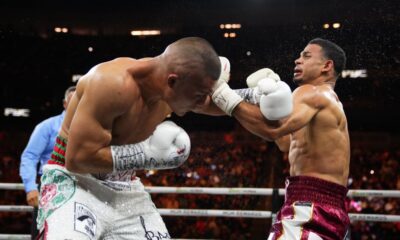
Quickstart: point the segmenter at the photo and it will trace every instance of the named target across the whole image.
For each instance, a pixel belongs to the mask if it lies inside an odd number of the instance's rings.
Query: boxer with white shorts
[[[171,238],[161,217],[139,179],[135,175],[135,170],[176,168],[186,160],[190,151],[190,141],[186,131],[169,121],[163,122],[167,116],[173,112],[181,116],[203,104],[220,74],[220,62],[216,53],[210,44],[203,39],[191,37],[179,40],[169,45],[162,54],[156,57],[142,59],[120,58],[97,65],[79,80],[76,91],[67,110],[51,159],[43,171],[38,221],[38,227],[41,232],[41,239],[166,239]]]

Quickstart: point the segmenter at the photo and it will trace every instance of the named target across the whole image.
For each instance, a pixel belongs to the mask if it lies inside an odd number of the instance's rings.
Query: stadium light
[[[219,25],[220,29],[239,29],[241,28],[241,24],[237,23],[229,23],[225,24],[221,24]]]
[[[134,36],[149,36],[160,35],[161,33],[161,31],[159,30],[133,30],[132,32],[131,30],[131,35]]]
[[[65,27],[55,27],[54,30],[56,33],[68,33],[69,29]]]
[[[234,38],[238,35],[234,32],[229,32],[231,33],[225,32],[223,36],[226,38]]]

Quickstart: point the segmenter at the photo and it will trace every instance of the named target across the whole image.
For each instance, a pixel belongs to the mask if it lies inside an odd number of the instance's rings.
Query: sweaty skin
[[[350,148],[346,117],[343,110],[343,107],[333,89],[328,85],[315,86],[311,85],[303,85],[294,91],[294,102],[299,103],[295,113],[300,115],[298,120],[291,117],[281,127],[290,129],[289,124],[292,124],[293,129],[297,129],[295,125],[299,124],[304,125],[303,127],[290,133],[287,137],[288,141],[282,148],[289,148],[290,176],[304,175],[317,177],[346,186],[349,170],[349,159]],[[296,124],[295,121],[301,121]]]
[[[120,58],[107,62],[102,63],[94,67],[78,81],[76,92],[70,103],[59,135],[68,140],[66,155],[66,166],[68,170],[81,173],[107,173],[112,172],[113,168],[110,145],[118,145],[136,143],[144,140],[150,136],[156,127],[160,123],[173,111],[178,115],[182,115],[204,102],[205,98],[210,92],[215,80],[199,81],[192,83],[180,83],[179,90],[169,91],[166,83],[158,79],[167,79],[162,57],[157,57],[137,60],[129,58]],[[163,100],[167,98],[169,98],[170,104]]]
[[[350,151],[350,144],[346,117],[342,105],[333,89],[336,81],[333,68],[333,62],[324,58],[319,45],[308,44],[295,63],[296,65],[294,77],[294,81],[301,85],[293,92],[293,112],[288,118],[278,122],[267,121],[261,114],[259,107],[242,101],[235,109],[233,114],[244,127],[253,133],[267,140],[275,140],[281,150],[289,153],[290,171],[291,176],[303,175],[316,177],[342,185],[346,186],[349,173]]]

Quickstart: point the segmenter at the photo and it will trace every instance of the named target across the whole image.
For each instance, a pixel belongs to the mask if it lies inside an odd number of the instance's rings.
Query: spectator
[[[26,200],[28,204],[34,208],[32,230],[32,239],[34,239],[38,233],[36,226],[36,220],[39,194],[38,185],[36,182],[37,176],[42,174],[42,168],[50,158],[50,154],[52,153],[56,137],[58,133],[65,114],[65,110],[61,114],[48,118],[37,125],[32,133],[28,143],[21,156],[20,175],[24,184],[26,195]],[[75,91],[75,87],[71,86],[65,92],[63,103],[64,109],[66,109]],[[39,171],[37,171],[38,165],[40,163]]]

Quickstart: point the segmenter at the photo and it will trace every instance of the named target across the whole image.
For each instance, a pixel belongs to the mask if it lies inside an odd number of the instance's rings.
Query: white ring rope
[[[0,234],[0,240],[29,240],[31,239],[31,235],[27,234]],[[182,239],[174,238],[170,240],[214,240],[212,239]]]
[[[31,235],[25,234],[0,234],[0,239],[3,240],[3,239],[6,240],[29,240],[31,239]]]
[[[183,194],[200,194],[221,195],[256,195],[271,196],[274,189],[270,188],[225,188],[203,187],[158,187],[152,186],[154,187],[145,187],[145,190],[150,193],[159,193],[166,194],[170,193]],[[284,195],[285,191],[284,189],[279,189],[279,193]]]
[[[33,207],[32,206],[14,205],[0,205],[0,212],[31,212],[33,211]]]
[[[271,218],[273,215],[271,211],[265,211],[243,210],[227,210],[205,209],[171,209],[159,208],[158,210],[162,216],[181,216],[204,217],[218,217],[241,218]],[[359,221],[386,222],[400,222],[400,215],[369,214],[361,214],[349,213],[350,220]],[[28,206],[8,205],[0,205],[0,212],[33,212],[33,207]]]
[[[251,210],[253,211],[233,210],[225,210],[203,209],[169,209],[159,208],[158,210],[162,216],[182,216],[205,217],[218,217],[241,218],[272,218],[272,211],[257,211]]]
[[[25,234],[0,234],[0,240],[29,240],[31,239],[31,235]],[[186,239],[178,238],[173,238],[170,240],[214,240],[212,239],[190,239],[184,238]]]
[[[274,189],[270,188],[224,188],[202,187],[161,187],[153,186],[151,187],[145,187],[145,190],[150,193],[159,193],[166,194],[170,193],[181,194],[199,194],[222,195],[253,195],[272,196]],[[348,192],[348,197],[383,197],[400,198],[400,190],[367,190],[353,189]],[[19,183],[0,183],[0,189],[9,190],[24,190],[23,184]],[[279,195],[285,195],[285,189],[279,188],[278,191]]]
[[[24,190],[24,187],[22,183],[0,183],[0,189],[5,190]]]
[[[360,214],[348,213],[350,220],[355,221],[359,221],[378,222],[400,222],[400,215],[394,215],[376,214]]]

